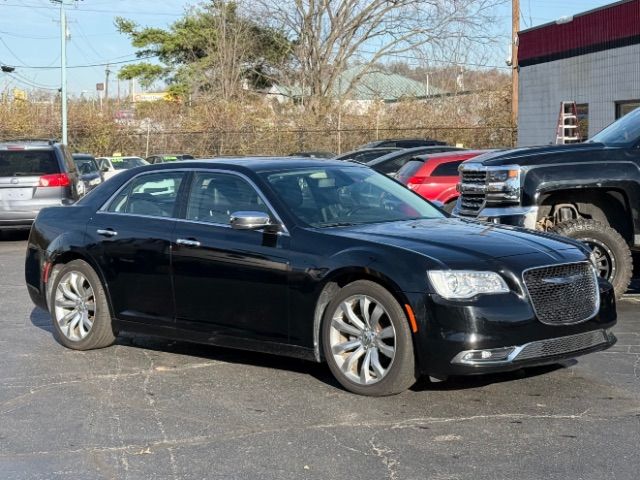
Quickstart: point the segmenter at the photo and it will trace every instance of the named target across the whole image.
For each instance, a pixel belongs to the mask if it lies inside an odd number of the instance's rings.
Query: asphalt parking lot
[[[438,384],[423,382],[404,394],[386,398],[362,398],[341,390],[325,366],[297,360],[142,337],[121,337],[117,345],[100,351],[76,352],[61,347],[53,340],[47,313],[32,306],[23,282],[23,258],[26,235],[14,234],[0,241],[0,479],[345,479],[639,479],[640,462],[640,296],[630,295],[619,303],[618,344],[610,350],[580,358],[577,362],[489,377],[457,378]]]

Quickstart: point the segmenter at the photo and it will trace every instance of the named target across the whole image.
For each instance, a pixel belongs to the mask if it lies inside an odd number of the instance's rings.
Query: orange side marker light
[[[405,308],[407,312],[411,329],[413,333],[417,333],[418,329],[418,328],[414,313],[410,305],[406,304],[405,303]]]

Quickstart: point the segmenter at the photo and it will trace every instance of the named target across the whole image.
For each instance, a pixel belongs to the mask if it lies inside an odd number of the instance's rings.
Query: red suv
[[[416,156],[404,165],[397,173],[396,179],[428,200],[442,202],[444,211],[451,212],[459,195],[456,188],[458,181],[458,167],[464,161],[491,150],[466,150],[464,151],[448,152],[436,154]]]

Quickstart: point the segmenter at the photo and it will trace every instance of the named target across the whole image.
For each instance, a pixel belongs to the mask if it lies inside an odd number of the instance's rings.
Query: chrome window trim
[[[266,205],[272,217],[276,219],[283,230],[276,232],[277,235],[288,236],[290,235],[288,228],[269,200],[265,196],[261,189],[257,186],[253,180],[243,173],[234,171],[217,168],[213,169],[203,168],[180,168],[178,169],[166,169],[141,172],[132,177],[116,190],[103,204],[96,212],[101,214],[114,215],[130,216],[146,218],[172,220],[178,222],[217,226],[220,227],[232,228],[230,224],[226,223],[216,223],[173,217],[163,217],[137,214],[114,212],[109,212],[107,210],[116,197],[135,180],[140,177],[165,172],[169,172],[176,173],[180,172],[189,173],[197,173],[201,172],[208,173],[217,173],[234,175],[243,179],[254,189],[260,198]]]
[[[599,278],[592,264],[588,261],[581,261],[537,266],[528,268],[522,271],[521,275],[522,283],[530,305],[539,322],[545,325],[556,326],[560,327],[565,326],[575,325],[586,322],[597,316],[600,310],[601,300],[599,282]],[[597,296],[593,313],[587,318],[578,321],[567,323],[561,323],[555,324],[543,322],[539,317],[525,280],[525,274],[530,271],[540,269],[573,265],[585,265],[585,264],[589,266],[595,281],[596,295]]]

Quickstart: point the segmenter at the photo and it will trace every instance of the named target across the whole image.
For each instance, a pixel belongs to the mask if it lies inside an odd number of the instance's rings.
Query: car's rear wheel
[[[71,349],[84,350],[102,348],[113,344],[116,337],[112,326],[111,317],[104,290],[99,278],[93,269],[85,262],[81,260],[74,260],[63,266],[57,271],[49,292],[49,308],[52,318],[55,338],[63,345]]]
[[[361,280],[351,283],[339,291],[326,308],[323,320],[323,351],[329,367],[336,378],[346,389],[358,394],[374,396],[382,396],[400,393],[415,383],[416,379],[415,360],[411,335],[407,319],[401,306],[385,288],[373,282]]]

